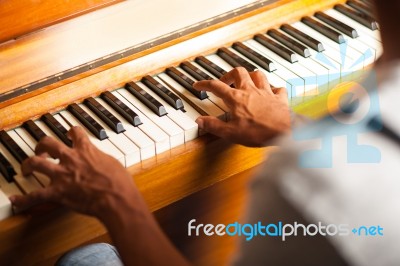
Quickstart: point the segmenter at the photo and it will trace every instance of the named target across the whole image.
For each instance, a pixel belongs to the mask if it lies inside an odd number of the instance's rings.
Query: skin
[[[90,141],[83,129],[78,127],[74,127],[68,132],[73,144],[73,149],[50,137],[43,138],[38,144],[35,151],[36,155],[23,162],[22,170],[25,175],[33,171],[37,171],[45,174],[51,178],[51,185],[27,195],[18,197],[14,196],[11,200],[16,208],[23,209],[45,202],[60,204],[78,212],[97,217],[107,228],[118,250],[125,265],[165,265],[168,261],[174,265],[188,265],[188,263],[169,241],[160,229],[141,196],[130,175],[118,161],[97,149]],[[55,164],[46,159],[47,156],[60,159],[60,164]]]
[[[25,175],[35,171],[48,175],[52,181],[50,186],[24,196],[11,196],[11,200],[16,209],[22,210],[44,202],[51,202],[60,204],[78,212],[94,216],[105,224],[118,250],[125,265],[189,265],[189,263],[175,248],[160,229],[131,178],[121,164],[111,157],[103,153],[90,143],[89,139],[81,128],[74,127],[70,130],[69,135],[73,143],[72,149],[49,137],[42,138],[35,151],[36,155],[23,162],[22,170]],[[290,129],[289,107],[284,89],[271,88],[265,76],[260,72],[247,73],[243,68],[236,68],[217,81],[200,81],[193,86],[197,89],[209,91],[222,98],[232,112],[230,122],[223,122],[211,117],[200,117],[197,121],[200,127],[209,132],[237,143],[250,146],[260,146],[270,139]],[[398,26],[397,19],[399,7],[397,0],[376,2],[381,27],[385,53],[379,64],[384,64],[400,58]],[[45,158],[50,156],[61,160],[57,166]],[[235,84],[235,89],[231,88],[231,84]],[[391,30],[397,34],[390,34]]]
[[[248,146],[263,146],[270,139],[290,129],[290,113],[286,91],[282,88],[272,88],[264,74],[260,71],[249,73],[242,66],[234,69],[225,75],[219,80],[208,80],[200,81],[194,84],[194,89],[208,91],[223,99],[224,102],[230,110],[230,118],[229,122],[224,122],[214,117],[204,116],[197,119],[198,126],[208,132],[236,143]],[[233,84],[238,89],[233,89],[229,86]]]

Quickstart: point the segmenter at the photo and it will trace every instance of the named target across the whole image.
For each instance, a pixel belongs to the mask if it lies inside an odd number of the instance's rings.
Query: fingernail
[[[195,122],[197,123],[199,128],[202,129],[203,129],[204,125],[204,123],[203,119],[199,118],[197,118]]]

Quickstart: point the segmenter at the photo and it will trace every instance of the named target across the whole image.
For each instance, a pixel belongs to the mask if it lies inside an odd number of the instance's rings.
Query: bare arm
[[[89,140],[87,136],[81,128],[75,127],[70,130],[69,134],[73,142],[73,148],[68,147],[52,138],[46,137],[40,141],[35,151],[36,155],[23,162],[22,169],[25,175],[33,171],[37,171],[48,175],[51,179],[51,185],[47,187],[24,196],[14,196],[10,199],[17,209],[24,209],[43,202],[52,202],[60,204],[79,212],[97,217],[107,228],[118,250],[125,265],[189,265],[185,259],[175,248],[162,232],[146,205],[131,177],[118,161],[97,149]],[[45,158],[49,156],[60,159],[60,163],[56,165]]]

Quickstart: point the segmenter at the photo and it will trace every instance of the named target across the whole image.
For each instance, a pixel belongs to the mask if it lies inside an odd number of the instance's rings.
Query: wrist
[[[147,219],[150,214],[146,205],[144,201],[141,197],[138,192],[136,193],[132,192],[125,196],[120,194],[108,195],[105,197],[105,201],[102,207],[98,212],[96,216],[111,232],[114,228],[121,229],[135,222],[139,222]]]

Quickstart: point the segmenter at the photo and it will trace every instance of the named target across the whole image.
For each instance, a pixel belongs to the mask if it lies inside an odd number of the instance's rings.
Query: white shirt
[[[370,95],[366,92],[354,114],[334,114],[337,120],[328,118],[308,125],[279,140],[281,151],[268,158],[261,170],[252,182],[247,215],[247,221],[251,222],[268,220],[268,214],[263,207],[268,199],[266,190],[269,180],[276,180],[281,193],[310,223],[337,224],[348,224],[350,230],[364,226],[381,226],[383,235],[367,236],[361,228],[361,236],[351,232],[344,236],[326,236],[327,239],[350,265],[361,266],[374,265],[400,265],[400,144],[380,132],[374,132],[367,124],[373,117],[382,118],[383,124],[400,135],[400,62],[385,69],[379,70],[379,89],[376,90],[376,76],[373,71],[360,88],[371,89]],[[252,243],[246,243],[246,249],[241,251],[234,265],[253,265],[257,261],[265,263],[268,259],[262,251],[263,237]],[[307,151],[320,149],[324,152],[303,153]],[[369,146],[360,147],[356,144]],[[264,237],[266,242],[268,237]]]

